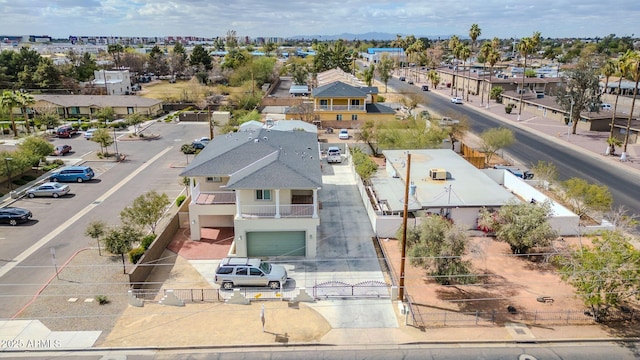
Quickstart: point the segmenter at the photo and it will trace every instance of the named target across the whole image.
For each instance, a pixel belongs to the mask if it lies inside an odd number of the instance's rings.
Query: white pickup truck
[[[342,158],[340,149],[337,147],[332,146],[327,149],[327,162],[330,163],[340,163],[342,162]]]

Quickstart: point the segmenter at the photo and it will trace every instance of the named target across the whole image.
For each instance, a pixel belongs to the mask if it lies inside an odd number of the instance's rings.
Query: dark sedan
[[[72,147],[69,145],[58,145],[60,146],[56,146],[56,147],[53,154],[56,156],[62,156],[68,153],[72,150]]]
[[[23,223],[27,222],[31,219],[32,215],[31,211],[22,208],[12,207],[5,207],[0,209],[0,223],[7,223],[13,226],[17,225],[19,223]]]

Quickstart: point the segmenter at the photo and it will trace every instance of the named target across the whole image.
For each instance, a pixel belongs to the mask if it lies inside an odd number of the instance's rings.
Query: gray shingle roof
[[[320,166],[321,162],[317,140],[317,134],[300,131],[281,131],[262,129],[259,130],[231,133],[215,137],[202,151],[183,171],[179,176],[197,177],[230,176],[227,188],[232,189],[257,189],[261,188],[278,189],[312,189],[321,187],[322,181]]]
[[[355,97],[362,98],[366,97],[368,93],[373,93],[372,88],[368,87],[355,87],[339,81],[337,81],[332,83],[313,89],[312,94],[313,97],[334,98],[353,98]]]
[[[395,114],[395,110],[391,107],[376,103],[372,104],[366,104],[366,112],[369,113]]]

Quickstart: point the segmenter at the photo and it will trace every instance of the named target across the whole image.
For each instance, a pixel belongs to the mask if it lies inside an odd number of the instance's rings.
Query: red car
[[[53,154],[53,155],[58,156],[62,156],[68,153],[72,150],[72,147],[69,145],[58,145],[60,146],[56,146],[54,151]]]

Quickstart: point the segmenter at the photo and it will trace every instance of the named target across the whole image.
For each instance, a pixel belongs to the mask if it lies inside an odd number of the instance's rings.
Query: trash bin
[[[16,191],[10,191],[10,198],[12,199],[16,199],[20,196],[18,196],[18,192]]]
[[[121,160],[121,155],[120,153],[116,153],[115,156],[117,162],[120,162]]]

